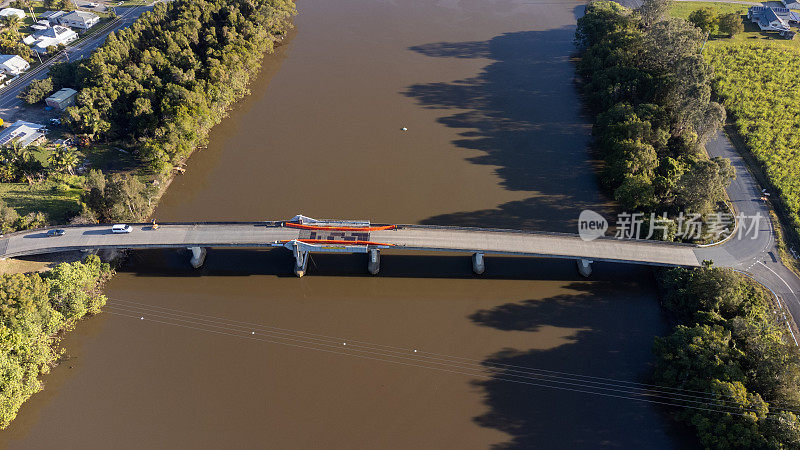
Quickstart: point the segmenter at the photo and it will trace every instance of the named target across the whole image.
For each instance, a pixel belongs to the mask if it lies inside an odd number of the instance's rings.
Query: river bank
[[[12,381],[21,385],[23,393],[17,394],[10,385],[4,387],[3,391],[6,396],[2,403],[2,420],[0,426],[6,428],[15,415],[22,402],[42,388],[42,383],[38,379],[39,374],[46,374],[55,362],[56,347],[60,341],[53,333],[63,333],[86,313],[76,313],[69,316],[65,325],[54,328],[49,325],[43,335],[48,344],[47,355],[33,370],[25,369],[26,376],[18,382]],[[21,290],[25,287],[19,284],[20,280],[39,280],[38,274],[19,275],[21,272],[44,272],[45,279],[58,278],[65,267],[90,268],[100,267],[99,258],[92,256],[86,259],[88,266],[77,262],[70,265],[58,265],[58,261],[75,260],[77,256],[73,254],[65,255],[59,254],[49,258],[36,258],[26,261],[4,261],[0,269],[9,274],[14,273],[18,275],[10,275],[4,280],[17,280],[17,288]],[[271,35],[270,42],[255,42],[251,43],[258,51],[246,59],[246,63],[236,68],[238,80],[242,85],[232,91],[230,100],[219,100],[215,106],[223,116],[229,108],[246,93],[250,78],[256,74],[266,54],[274,52],[274,42],[282,42],[282,36]],[[147,209],[135,211],[141,216],[151,213],[175,175],[169,166],[148,183],[158,186],[153,195],[148,198]],[[84,295],[92,295],[98,288],[94,284],[90,287],[80,278],[62,281],[70,286],[62,288],[80,291],[86,291]],[[199,128],[194,131],[194,141],[190,141],[189,145],[196,145],[204,140],[209,128]],[[99,50],[101,54],[109,47],[119,46],[126,35],[123,31],[123,37],[112,39]],[[87,310],[93,314],[99,312],[101,306],[105,304],[105,296],[97,300],[92,300],[93,306]],[[24,292],[14,292],[14,284],[7,286],[7,295],[29,295]],[[47,304],[47,300],[42,300],[39,309],[58,308],[59,304]],[[110,276],[104,270],[95,277],[105,283]],[[1,346],[12,345],[9,341],[13,336],[2,336]],[[284,27],[289,25],[272,24],[282,35]],[[2,317],[4,321],[12,320],[7,309]],[[183,155],[182,160],[187,160],[195,148]],[[17,350],[9,349],[9,356],[13,356]],[[166,8],[162,8],[156,12],[163,15]],[[3,367],[7,373],[16,370]],[[152,21],[154,16],[148,16],[147,20]],[[261,34],[255,34],[261,38]]]

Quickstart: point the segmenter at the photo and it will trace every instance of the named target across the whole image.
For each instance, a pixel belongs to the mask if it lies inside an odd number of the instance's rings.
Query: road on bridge
[[[110,225],[94,225],[67,227],[63,236],[48,236],[45,230],[35,230],[11,234],[0,242],[0,257],[10,257],[76,250],[110,248],[262,247],[283,246],[287,241],[300,240],[307,242],[334,245],[350,242],[370,242],[367,247],[425,251],[441,251],[515,255],[541,257],[623,262],[668,266],[699,266],[693,246],[638,240],[624,240],[603,238],[588,242],[572,235],[467,228],[400,225],[367,233],[339,233],[342,237],[317,234],[312,236],[305,230],[284,226],[281,221],[219,224],[161,224],[154,230],[151,224],[134,224],[132,233],[114,234]],[[318,251],[326,251],[323,245]]]

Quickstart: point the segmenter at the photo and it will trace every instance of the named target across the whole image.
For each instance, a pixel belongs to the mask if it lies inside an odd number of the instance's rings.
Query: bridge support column
[[[485,269],[484,256],[484,252],[477,252],[472,255],[472,269],[475,274],[480,275],[484,273]]]
[[[301,250],[298,245],[295,245],[292,250],[295,258],[295,264],[294,271],[297,276],[302,277],[306,274],[309,256],[309,252]]]
[[[367,266],[369,274],[376,275],[379,273],[380,267],[380,253],[379,249],[370,249],[368,253],[368,264]]]
[[[192,252],[192,256],[190,260],[192,267],[196,269],[202,266],[206,258],[207,250],[205,247],[187,247]]]
[[[578,272],[584,277],[588,277],[591,275],[592,271],[591,265],[593,261],[585,259],[580,259],[576,261],[577,263]]]

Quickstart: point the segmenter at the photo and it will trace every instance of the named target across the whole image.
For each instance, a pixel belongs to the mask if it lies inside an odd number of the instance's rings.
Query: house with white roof
[[[0,146],[15,143],[20,147],[23,148],[33,143],[44,136],[44,133],[40,132],[39,130],[45,127],[42,125],[19,120],[0,132]]]
[[[24,19],[25,17],[25,13],[23,10],[15,8],[5,8],[1,10],[0,11],[0,17],[12,16],[16,16],[20,19]]]
[[[66,45],[79,37],[76,32],[64,26],[57,25],[50,28],[39,31],[24,38],[23,41],[26,45],[30,45],[33,49],[39,53],[46,53],[50,46]]]
[[[38,15],[37,19],[40,21],[44,20],[48,21],[51,26],[59,24],[59,18],[67,14],[65,11],[54,11],[46,11]]]
[[[60,17],[58,22],[62,25],[82,29],[88,29],[98,23],[100,19],[99,16],[91,12],[83,11],[73,11]]]
[[[18,75],[26,71],[30,68],[30,64],[24,59],[18,55],[0,55],[0,68],[8,74],[14,75]]]
[[[783,36],[791,38],[795,34],[790,28],[790,24],[797,24],[800,20],[799,14],[787,8],[764,6],[751,6],[748,11],[748,18],[754,23],[763,31],[778,31]]]

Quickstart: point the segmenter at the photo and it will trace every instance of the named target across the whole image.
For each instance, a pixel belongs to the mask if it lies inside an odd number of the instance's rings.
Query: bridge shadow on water
[[[381,258],[380,278],[456,279],[467,278],[522,280],[586,280],[579,275],[574,261],[566,260],[495,256],[486,256],[486,273],[480,276],[473,275],[470,255],[388,253],[383,252]],[[191,252],[183,249],[161,249],[129,251],[127,259],[119,270],[139,276],[168,277],[270,276],[295,278],[293,256],[288,250],[280,248],[263,250],[245,249],[219,249],[213,248],[208,250],[204,265],[198,269],[192,268],[189,263]],[[367,271],[367,254],[326,254],[311,254],[307,277],[372,277]],[[631,265],[607,263],[594,263],[592,279],[599,281],[605,279],[611,280],[618,271],[650,273],[648,269]]]
[[[574,26],[550,30],[506,33],[486,41],[468,42],[440,42],[414,46],[409,49],[432,58],[487,59],[491,62],[476,76],[459,80],[411,85],[403,93],[424,107],[434,109],[454,110],[453,114],[437,119],[445,126],[462,130],[454,144],[460,148],[479,151],[479,155],[466,158],[470,163],[493,166],[503,189],[531,193],[528,198],[499,205],[493,208],[444,214],[428,218],[421,223],[431,224],[517,228],[564,232],[576,230],[579,211],[588,208],[608,213],[610,209],[608,202],[599,192],[595,173],[596,165],[588,150],[591,131],[590,120],[584,116],[574,81],[574,66],[572,62]]]

